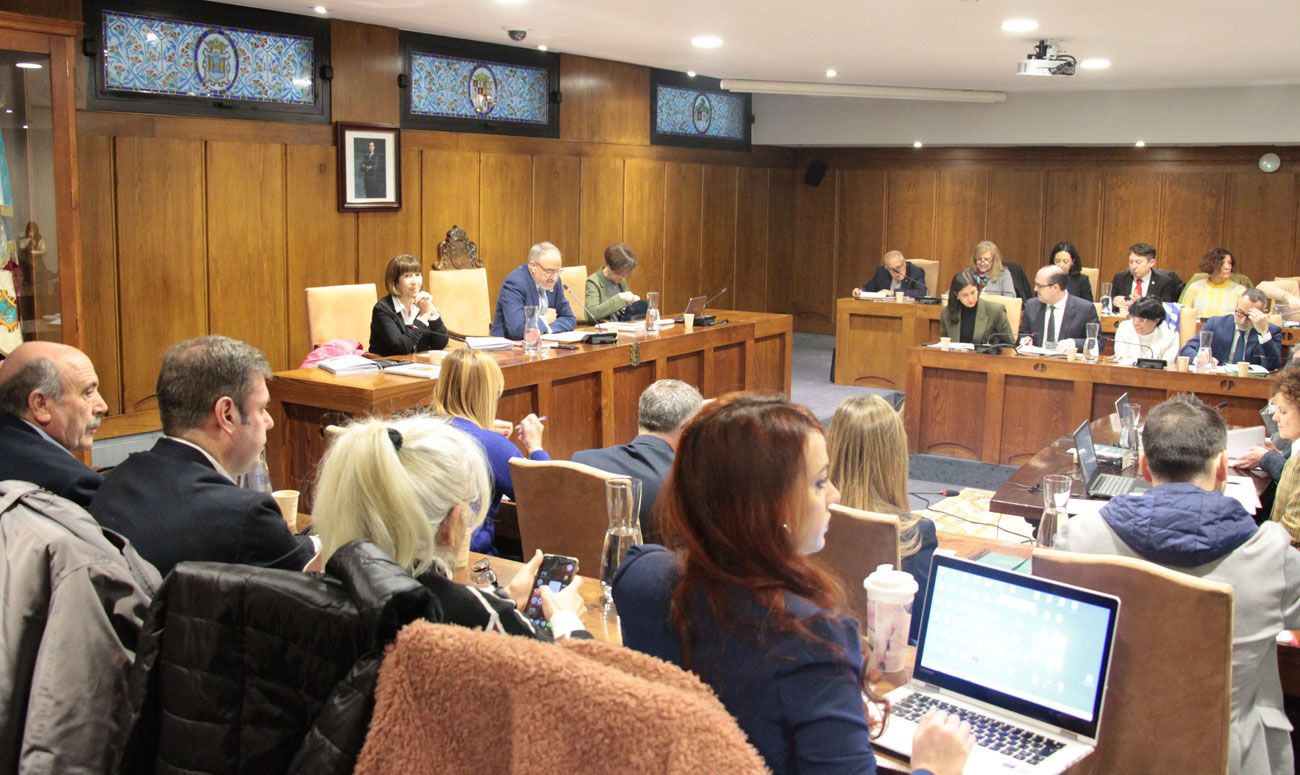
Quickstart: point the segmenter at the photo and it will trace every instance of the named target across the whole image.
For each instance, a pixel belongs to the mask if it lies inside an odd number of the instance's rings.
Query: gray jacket
[[[31,483],[9,480],[0,482],[0,545],[4,559],[0,569],[0,597],[5,601],[0,620],[0,771],[23,773],[108,773],[120,750],[130,714],[125,682],[142,621],[161,578],[123,538],[100,527],[84,509]]]

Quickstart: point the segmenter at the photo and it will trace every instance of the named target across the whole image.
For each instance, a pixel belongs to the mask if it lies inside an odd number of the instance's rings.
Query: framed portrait
[[[340,211],[369,210],[397,210],[401,209],[400,129],[394,125],[350,123],[339,122],[336,128],[339,207]]]

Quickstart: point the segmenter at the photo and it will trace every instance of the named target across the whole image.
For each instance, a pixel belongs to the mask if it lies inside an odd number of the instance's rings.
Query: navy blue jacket
[[[794,634],[773,632],[765,626],[766,612],[750,599],[737,595],[723,622],[712,618],[703,604],[689,614],[693,646],[693,671],[712,688],[774,773],[874,773],[875,765],[859,682],[862,662],[857,622],[816,607],[802,598],[786,596],[787,609],[807,624],[816,635],[834,645],[835,651]],[[624,645],[684,667],[681,646],[669,618],[670,601],[678,576],[675,555],[660,545],[633,546],[615,577],[613,594],[621,619]]]
[[[902,569],[911,575],[918,584],[918,589],[915,595],[909,633],[909,642],[915,644],[919,631],[922,614],[922,602],[926,593],[933,556],[938,546],[936,527],[933,521],[927,518],[920,518],[916,528],[920,534],[920,544],[916,552],[902,559]]]
[[[1259,342],[1259,334],[1252,325],[1246,333],[1247,341],[1245,351],[1245,360],[1254,365],[1260,365],[1271,371],[1277,370],[1281,362],[1281,331],[1279,327],[1270,323],[1268,329],[1271,336],[1270,340],[1262,345]],[[1211,347],[1212,356],[1221,364],[1228,365],[1236,362],[1229,351],[1232,347],[1236,326],[1233,314],[1209,318],[1201,329],[1214,332]],[[1199,349],[1199,336],[1193,336],[1184,346],[1180,354],[1194,360]]]
[[[925,273],[922,268],[908,261],[906,265],[905,278],[900,288],[906,296],[914,298],[928,295]],[[883,266],[878,266],[872,278],[860,289],[867,292],[890,291],[893,279],[888,270]]]
[[[494,317],[491,327],[491,335],[517,340],[522,340],[524,331],[524,306],[529,305],[538,305],[538,289],[526,262],[510,272],[503,282],[498,295]],[[549,333],[559,333],[574,330],[576,321],[563,289],[562,278],[557,278],[554,287],[547,292],[548,306],[556,311],[556,319],[549,327]],[[548,333],[544,328],[542,333]]]
[[[84,508],[88,506],[104,478],[65,449],[41,437],[36,430],[21,419],[11,415],[0,415],[0,480],[13,479],[32,483],[69,500]]]
[[[451,425],[473,437],[484,450],[493,482],[493,491],[489,502],[487,514],[482,524],[473,531],[471,538],[471,551],[483,553],[494,553],[495,522],[502,496],[515,499],[509,463],[510,459],[523,457],[518,448],[507,438],[491,430],[482,428],[470,420],[459,417],[451,417]],[[530,455],[529,459],[543,461],[552,459],[545,450],[537,450]]]
[[[1174,483],[1158,486],[1142,495],[1121,496],[1111,500],[1099,513],[1108,525],[1132,550],[1151,562],[1173,567],[1196,567],[1223,557],[1249,540],[1258,529],[1254,519],[1237,501],[1218,492],[1210,492],[1188,483]]]
[[[638,436],[629,444],[577,452],[572,457],[572,461],[613,473],[628,476],[642,481],[642,494],[639,509],[640,526],[645,543],[653,543],[658,539],[657,526],[653,523],[652,511],[662,484],[671,469],[675,452],[667,442],[656,436],[644,434]]]

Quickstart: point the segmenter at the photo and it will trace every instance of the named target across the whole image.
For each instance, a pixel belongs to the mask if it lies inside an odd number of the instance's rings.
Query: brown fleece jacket
[[[355,772],[359,775],[387,775],[394,773],[619,772],[658,773],[713,771],[732,773],[766,773],[765,764],[712,691],[691,674],[658,659],[613,644],[591,640],[562,640],[559,645],[419,621],[406,626],[388,649],[380,673],[370,729]]]

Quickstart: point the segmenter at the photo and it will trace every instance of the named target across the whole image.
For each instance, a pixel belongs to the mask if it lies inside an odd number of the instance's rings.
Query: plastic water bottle
[[[647,309],[645,315],[646,332],[649,334],[656,334],[659,330],[660,313],[659,306],[659,292],[648,292],[646,297],[647,299]]]

